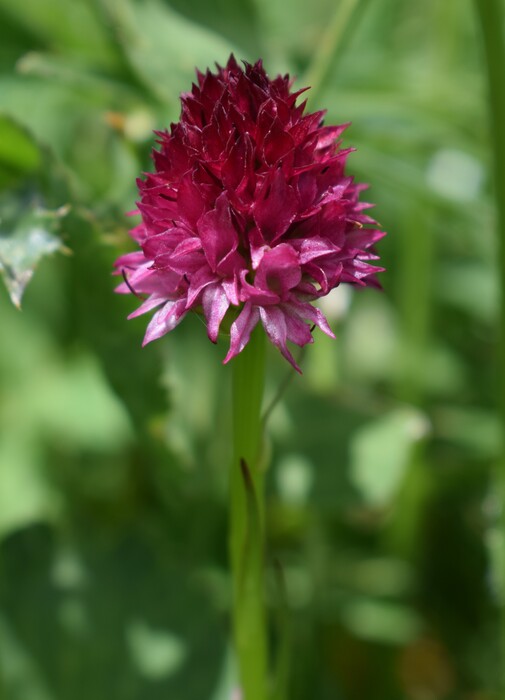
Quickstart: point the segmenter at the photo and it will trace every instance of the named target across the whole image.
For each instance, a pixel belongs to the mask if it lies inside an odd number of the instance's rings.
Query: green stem
[[[491,131],[494,175],[494,186],[497,220],[498,248],[498,261],[500,280],[500,303],[498,361],[499,375],[498,388],[499,394],[498,399],[503,435],[505,431],[505,84],[503,76],[503,67],[505,63],[504,23],[505,13],[502,0],[474,0],[480,25],[483,40],[488,84],[488,105]],[[502,444],[501,458],[498,467],[498,486],[502,504],[502,520],[501,524],[503,541],[505,544],[505,444]],[[505,656],[505,605],[502,592],[502,656]],[[504,581],[503,571],[497,573],[497,580]],[[505,691],[505,676],[502,681]],[[505,670],[505,663],[501,664]]]
[[[262,328],[256,328],[249,343],[233,361],[232,405],[233,409],[233,458],[230,487],[230,553],[233,583],[233,621],[235,645],[238,661],[243,700],[266,700],[267,686],[267,642],[263,576],[264,526],[264,477],[259,463],[262,432],[262,425],[260,415],[264,384],[265,346],[265,335]]]
[[[337,5],[336,10],[332,19],[324,33],[312,60],[300,83],[311,86],[310,97],[311,102],[316,102],[325,85],[331,68],[335,67],[336,62],[352,27],[352,21],[368,0],[340,0]]]

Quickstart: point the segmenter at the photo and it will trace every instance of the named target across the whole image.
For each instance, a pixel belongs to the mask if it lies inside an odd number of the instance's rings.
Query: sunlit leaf
[[[132,661],[142,675],[151,680],[158,680],[169,676],[178,671],[185,660],[188,652],[186,644],[179,636],[173,634],[167,630],[155,629],[140,620],[135,620],[128,626],[127,635]]]
[[[421,620],[414,610],[404,605],[377,600],[370,598],[356,598],[348,602],[342,612],[342,616],[345,624],[353,633],[362,638],[378,642],[393,644],[404,644],[412,641],[418,636],[422,629]]]
[[[62,218],[68,212],[67,207],[52,211],[45,210],[31,205],[17,217],[0,219],[0,270],[13,304],[20,308],[23,294],[37,266],[42,258],[62,248],[61,239],[56,235]]]
[[[426,418],[419,412],[409,408],[403,408],[394,411],[366,425],[355,432],[351,444],[351,477],[367,501],[378,506],[387,504],[399,488],[415,444],[427,434],[428,426]]]
[[[60,496],[45,479],[42,467],[42,460],[39,446],[22,431],[11,430],[0,442],[0,538],[34,523],[41,522],[53,521],[58,514],[61,503]]]

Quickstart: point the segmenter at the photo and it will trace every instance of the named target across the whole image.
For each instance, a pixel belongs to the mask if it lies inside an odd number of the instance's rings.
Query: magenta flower
[[[190,310],[204,313],[209,339],[215,343],[225,316],[231,340],[225,363],[243,350],[255,326],[260,322],[270,340],[298,371],[286,341],[302,346],[313,341],[312,330],[315,325],[334,338],[323,313],[311,303],[343,282],[361,286],[378,285],[375,274],[382,269],[369,263],[377,259],[372,247],[384,234],[364,211],[372,205],[359,201],[360,192],[367,187],[345,175],[345,162],[352,149],[342,149],[338,140],[347,125],[322,126],[324,112],[304,113],[305,103],[295,104],[302,91],[291,93],[289,76],[268,79],[260,61],[241,69],[232,55],[225,68],[203,74],[197,71],[198,84],[182,96],[181,120],[167,131],[157,132],[159,149],[152,151],[156,170],[138,181],[140,196],[138,209],[143,221],[130,232],[141,250],[121,256],[114,265],[125,280],[116,291],[146,296],[142,304],[129,318],[157,309],[146,330],[144,345],[170,332]]]

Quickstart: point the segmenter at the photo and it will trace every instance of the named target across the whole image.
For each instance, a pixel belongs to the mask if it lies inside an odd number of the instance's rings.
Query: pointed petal
[[[202,298],[202,304],[205,317],[207,321],[207,331],[209,339],[216,344],[217,341],[220,325],[230,305],[228,298],[221,284],[215,284],[205,288]]]
[[[230,330],[230,347],[228,353],[222,363],[225,364],[242,351],[249,341],[251,333],[254,328],[257,324],[259,319],[259,312],[258,307],[252,305],[248,301],[244,306],[241,312],[237,318],[233,323]]]
[[[226,279],[222,281],[223,288],[230,303],[234,305],[234,306],[238,306],[240,302],[239,296],[238,283],[238,279],[235,274],[232,279]]]
[[[187,309],[194,305],[201,291],[210,284],[216,281],[216,277],[210,270],[206,263],[204,266],[191,276],[191,278],[187,294]]]
[[[205,254],[211,268],[215,272],[220,262],[232,251],[236,250],[238,243],[238,235],[232,223],[228,199],[224,192],[217,198],[215,208],[202,216],[198,222],[198,230]]]
[[[260,315],[262,324],[271,342],[278,347],[283,356],[287,359],[297,372],[301,374],[301,370],[286,346],[287,334],[287,326],[285,316],[282,310],[276,306],[272,306],[267,308],[263,307],[260,308]]]
[[[307,302],[301,302],[297,300],[292,300],[290,303],[285,305],[287,312],[299,318],[307,320],[316,325],[329,337],[336,338],[328,323],[326,318],[320,309]]]
[[[290,289],[297,286],[301,279],[302,273],[298,259],[298,255],[291,245],[283,243],[273,248],[265,251],[258,266],[255,281],[255,286],[266,290],[270,290],[282,296]]]
[[[363,229],[354,231],[347,235],[346,243],[354,248],[365,249],[382,239],[386,235],[385,231],[373,229]]]
[[[195,226],[203,212],[205,207],[205,200],[200,190],[194,182],[192,174],[187,173],[180,182],[178,189],[177,203],[179,213],[185,221],[191,226]]]
[[[264,184],[254,204],[254,219],[265,240],[272,241],[283,235],[293,221],[299,208],[299,202],[297,194],[294,188],[287,184],[284,173],[279,167],[272,176]]]
[[[121,256],[115,261],[114,266],[116,270],[114,274],[122,274],[122,269],[134,269],[145,263],[146,259],[142,251],[135,251]]]
[[[161,337],[175,328],[185,315],[186,299],[180,299],[176,301],[169,301],[160,309],[155,313],[148,326],[143,341],[143,346]]]
[[[153,295],[150,298],[143,302],[143,304],[134,311],[128,315],[128,321],[143,314],[148,312],[166,302],[166,297],[161,297]]]

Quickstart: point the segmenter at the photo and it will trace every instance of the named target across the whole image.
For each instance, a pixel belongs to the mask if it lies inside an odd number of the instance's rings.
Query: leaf
[[[426,418],[419,412],[411,408],[398,409],[379,419],[365,425],[354,434],[350,449],[351,455],[351,478],[366,500],[373,505],[380,506],[386,505],[394,496],[400,485],[409,463],[414,446],[426,434],[428,427]]]
[[[449,406],[440,406],[434,416],[437,436],[442,439],[454,443],[467,454],[483,459],[493,460],[499,458],[501,447],[502,427],[498,415],[493,411],[479,407]]]
[[[78,98],[86,100],[89,104],[102,103],[110,105],[112,100],[120,100],[132,102],[135,98],[135,90],[129,85],[113,76],[101,73],[79,58],[70,57],[66,55],[55,55],[49,52],[31,51],[24,54],[16,64],[17,72],[23,76],[33,76],[55,82],[59,87],[68,88],[70,94],[78,92]]]
[[[104,4],[118,33],[118,39],[128,60],[138,76],[149,89],[161,100],[175,105],[180,92],[188,89],[196,66],[202,70],[216,62],[224,64],[234,47],[218,35],[184,18],[157,0],[146,0],[142,2],[138,0],[104,0]]]
[[[416,639],[422,630],[422,623],[417,613],[411,608],[402,604],[382,601],[371,598],[361,598],[357,597],[348,601],[341,611],[344,624],[358,637],[380,643],[404,645]]]
[[[255,0],[243,0],[239,3],[234,0],[194,0],[190,3],[185,0],[170,0],[168,4],[176,11],[193,22],[215,31],[227,38],[232,42],[239,42],[241,46],[248,49],[248,53],[252,54],[252,58],[258,58],[258,46],[261,46],[261,38],[264,32],[264,27],[260,25]],[[241,58],[247,57],[241,54]]]
[[[327,26],[329,20],[328,11],[329,4],[322,0],[318,0],[308,3],[303,0],[291,0],[288,12],[286,4],[283,0],[252,0],[259,18],[262,34],[263,56],[270,65],[274,60],[280,70],[289,69],[289,58],[293,56],[300,60],[309,60],[314,52],[314,47],[320,45],[322,28]]]
[[[13,118],[0,112],[0,185],[24,175],[32,173],[40,167],[42,160],[41,150],[31,134]]]
[[[188,655],[187,645],[181,638],[165,629],[155,629],[141,620],[135,620],[127,627],[127,638],[133,663],[141,674],[150,680],[160,680],[173,674],[179,670]]]
[[[53,522],[58,516],[61,504],[59,494],[49,485],[44,477],[42,466],[42,458],[37,445],[18,429],[5,430],[5,436],[0,442],[0,539],[15,531],[37,522]]]
[[[32,700],[55,700],[55,696],[50,690],[43,674],[38,667],[37,661],[30,652],[29,646],[25,644],[20,635],[16,635],[15,630],[10,627],[7,618],[0,616],[0,647],[2,651],[0,658],[0,676],[5,697],[28,697]]]
[[[0,206],[0,214],[7,212],[7,219],[0,218],[0,270],[13,304],[19,308],[23,294],[38,264],[42,258],[62,248],[61,240],[56,234],[62,217],[68,212],[68,207],[63,207],[54,211],[45,210],[33,205],[21,214],[21,201],[14,206],[15,212],[12,216],[12,200]]]
[[[451,261],[440,266],[440,273],[437,278],[436,290],[441,301],[460,309],[477,319],[482,319],[489,323],[493,323],[497,316],[499,304],[499,282],[497,272],[494,265],[472,259],[461,261]]]
[[[120,449],[131,438],[131,429],[125,409],[109,388],[100,366],[92,354],[82,354],[74,356],[68,363],[58,363],[53,366],[47,360],[44,364],[44,371],[32,374],[29,387],[25,385],[24,390],[26,404],[25,415],[32,418],[42,431],[47,440],[51,440],[68,449],[113,452]],[[26,395],[31,391],[33,396]]]
[[[70,4],[65,0],[50,0],[50,3],[41,3],[37,0],[26,0],[22,3],[12,0],[0,0],[0,10],[7,18],[30,36],[32,45],[36,42],[41,42],[60,52],[81,57],[94,64],[110,67],[116,67],[116,52],[114,44],[110,40],[108,28],[89,0],[75,0]]]

